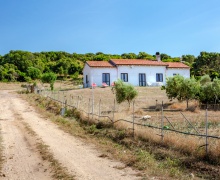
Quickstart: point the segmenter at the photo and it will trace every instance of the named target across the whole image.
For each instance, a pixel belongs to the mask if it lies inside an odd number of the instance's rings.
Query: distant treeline
[[[0,55],[0,81],[28,81],[38,79],[44,73],[52,72],[56,74],[60,77],[65,77],[78,78],[78,75],[82,74],[83,67],[85,62],[90,60],[103,61],[107,61],[110,59],[139,59],[156,60],[156,56],[143,52],[139,52],[138,54],[132,53],[125,53],[120,55],[116,54],[105,54],[101,52],[93,53],[80,54],[74,53],[70,53],[59,51],[42,52],[38,52],[32,53],[32,52],[16,50],[17,51],[11,51],[3,56]],[[201,52],[198,57],[191,55],[184,55],[181,57],[172,57],[166,54],[162,53],[161,56],[161,60],[165,62],[183,62],[191,67],[191,75],[197,77],[207,74],[213,79],[216,77],[220,78],[220,54],[218,53]]]

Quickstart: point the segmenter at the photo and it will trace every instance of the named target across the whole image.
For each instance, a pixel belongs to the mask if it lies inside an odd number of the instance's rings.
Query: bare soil
[[[25,101],[20,98],[18,94],[12,93],[10,90],[0,90],[0,124],[3,153],[3,159],[2,168],[0,174],[1,179],[11,179],[9,180],[17,179],[53,179],[51,167],[47,161],[42,159],[42,157],[39,151],[36,147],[39,139],[46,145],[48,146],[50,151],[58,162],[71,174],[74,179],[103,179],[124,179],[122,180],[131,179],[140,179],[139,173],[127,167],[123,164],[114,160],[102,157],[100,152],[94,145],[86,143],[62,131],[58,127],[43,116],[39,114]],[[28,125],[35,133],[35,136],[29,134],[24,124]],[[0,88],[4,89],[8,88]]]

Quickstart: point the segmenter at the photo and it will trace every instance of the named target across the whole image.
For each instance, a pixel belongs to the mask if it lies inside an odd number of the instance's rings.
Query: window
[[[163,74],[161,73],[157,73],[156,76],[156,82],[163,82]]]
[[[108,73],[103,73],[102,76],[102,83],[105,83],[110,86],[110,74]]]
[[[90,82],[88,80],[88,75],[86,75],[86,83]]]
[[[128,73],[121,73],[121,80],[125,82],[128,82]]]
[[[139,86],[146,86],[146,75],[144,73],[140,73],[139,76]]]

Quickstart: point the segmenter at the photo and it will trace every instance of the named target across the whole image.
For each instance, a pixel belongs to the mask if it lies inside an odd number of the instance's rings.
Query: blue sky
[[[51,51],[65,51],[71,53],[93,53],[100,52],[112,54],[133,53],[145,52],[153,55],[158,51],[176,57],[187,54],[198,56],[201,51],[214,52],[220,52],[220,15],[219,11],[220,5],[220,0],[127,0],[0,0],[0,55],[4,55],[11,50],[23,50],[32,52]]]

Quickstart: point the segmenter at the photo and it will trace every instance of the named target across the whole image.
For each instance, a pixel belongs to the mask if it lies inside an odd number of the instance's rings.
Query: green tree
[[[171,59],[171,56],[168,55],[164,53],[162,53],[160,54],[161,58],[162,61],[167,59]]]
[[[189,100],[196,99],[200,89],[200,85],[199,82],[197,82],[195,78],[184,78],[183,76],[177,75],[176,76],[168,78],[165,87],[166,93],[169,99],[178,99],[178,101],[184,101],[184,99],[187,103],[187,109]]]
[[[137,59],[137,55],[134,53],[124,53],[121,55],[122,59]]]
[[[44,73],[41,78],[41,81],[44,83],[49,83],[50,85],[51,90],[55,89],[54,88],[54,84],[56,80],[57,77],[56,74],[55,74],[51,72],[47,73]]]
[[[37,80],[35,79],[40,79],[42,74],[40,70],[40,69],[33,67],[28,67],[27,71],[27,75],[30,77],[32,78],[30,79]]]
[[[175,99],[175,98],[180,99],[181,95],[180,94],[181,89],[184,79],[184,77],[179,75],[175,75],[177,76],[167,78],[166,82],[166,86],[165,87],[166,93],[167,95],[170,100]]]
[[[184,79],[181,90],[181,93],[180,91],[182,98],[181,96],[181,100],[186,100],[187,104],[187,110],[188,108],[188,104],[189,100],[191,100],[196,99],[200,89],[200,86],[199,81],[198,83],[194,77],[190,78],[192,79],[188,78]]]
[[[5,66],[0,65],[0,79],[1,81],[5,81],[7,76],[7,70],[3,67]]]
[[[208,83],[211,83],[211,79],[209,75],[205,75],[201,77],[200,81],[199,81],[202,86]]]
[[[119,102],[119,104],[125,101],[127,101],[129,105],[129,108],[131,102],[138,94],[137,90],[130,84],[127,84],[122,81],[122,80],[118,80],[114,82],[115,86],[112,89],[113,92],[116,96],[116,100],[118,104]]]
[[[196,76],[202,76],[206,74],[207,74],[211,76],[213,74],[215,79],[215,74],[212,73],[215,72],[219,74],[220,74],[220,54],[218,53],[212,53],[204,52],[200,52],[200,55],[195,59],[195,63],[193,65],[194,71]]]
[[[156,60],[154,59],[156,58],[151,55],[144,52],[139,52],[139,54],[137,56],[138,59],[143,59],[152,60]]]
[[[219,103],[220,97],[220,80],[217,78],[215,78],[212,82],[211,79],[208,75],[204,75],[203,77],[202,75],[200,82],[201,86],[200,87],[199,98],[200,102],[205,103]]]
[[[194,55],[183,55],[182,57],[182,61],[187,62],[191,64],[194,63],[195,59],[196,59]]]

